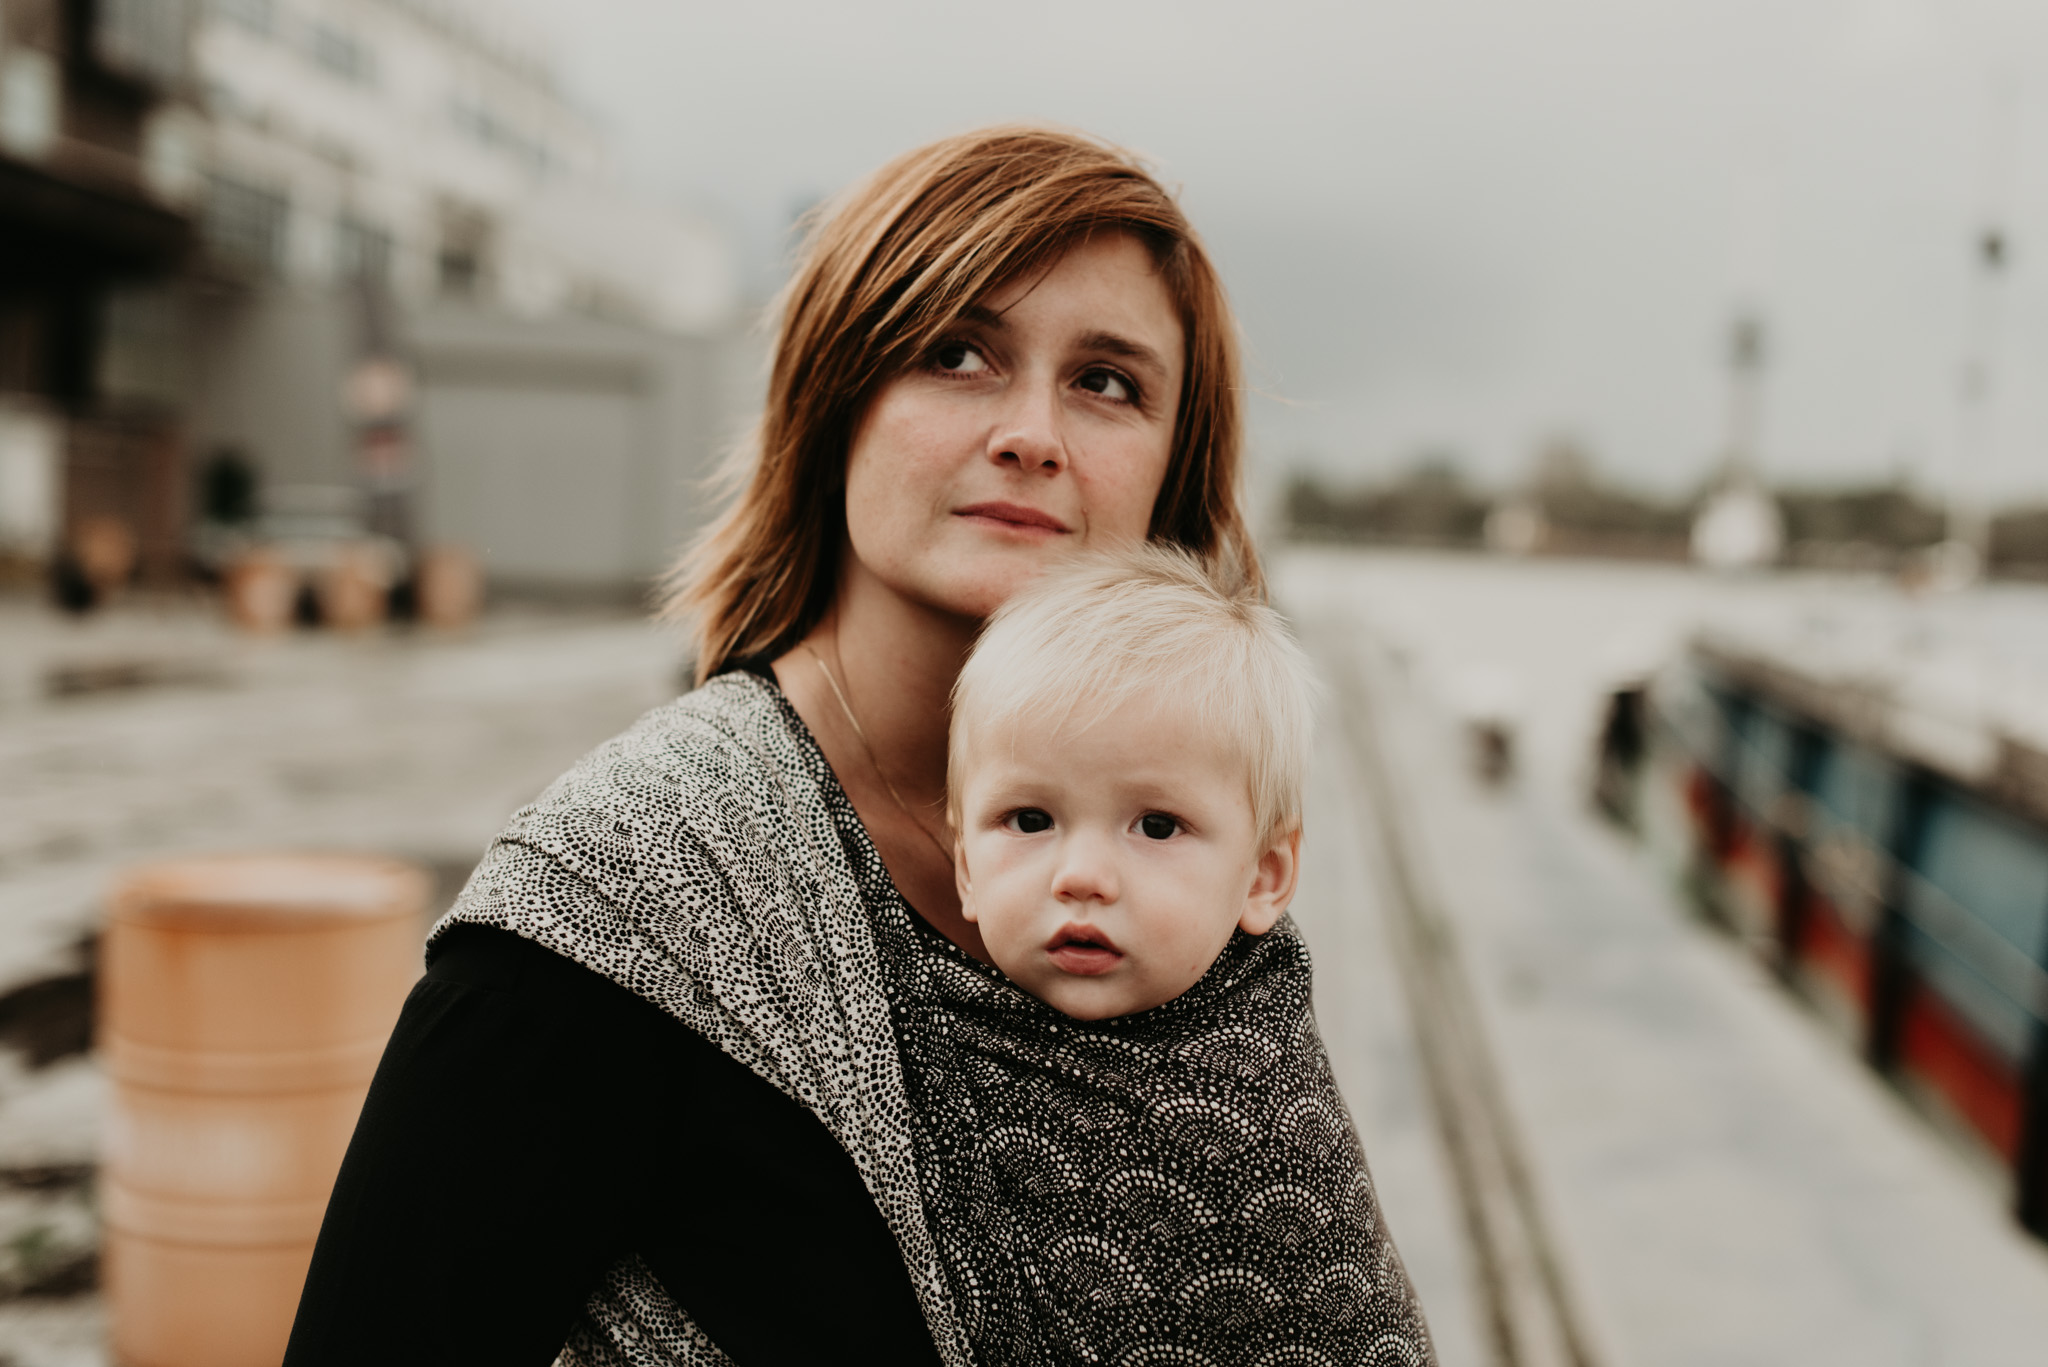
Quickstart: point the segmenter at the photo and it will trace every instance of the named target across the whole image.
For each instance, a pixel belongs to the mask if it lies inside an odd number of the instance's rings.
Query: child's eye
[[[1050,829],[1053,823],[1049,814],[1039,809],[1020,809],[1009,816],[1008,823],[1021,833],[1034,834]]]
[[[1139,825],[1143,834],[1150,839],[1163,841],[1174,835],[1180,827],[1180,823],[1173,817],[1159,813],[1148,813],[1140,819]]]

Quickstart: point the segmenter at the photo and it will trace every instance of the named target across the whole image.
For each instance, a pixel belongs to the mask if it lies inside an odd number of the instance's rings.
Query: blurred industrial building
[[[432,0],[7,0],[0,4],[0,550],[15,577],[58,571],[84,601],[98,585],[216,570],[258,539],[314,564],[339,543],[374,543],[397,580],[420,547],[455,542],[470,548],[495,584],[605,597],[633,593],[694,525],[700,479],[726,431],[737,374],[735,274],[722,236],[703,221],[633,199],[611,175],[602,130],[558,88],[536,43],[523,43],[490,8]]]

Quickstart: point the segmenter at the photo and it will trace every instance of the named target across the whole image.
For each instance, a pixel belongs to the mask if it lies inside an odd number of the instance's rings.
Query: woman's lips
[[[1068,531],[1067,526],[1048,513],[1027,506],[998,501],[980,503],[956,509],[953,515],[996,525],[1008,530],[1037,533],[1048,532],[1060,535]]]
[[[1070,925],[1061,928],[1048,945],[1048,954],[1056,966],[1067,973],[1083,976],[1096,976],[1110,972],[1124,957],[1107,935],[1088,927]]]

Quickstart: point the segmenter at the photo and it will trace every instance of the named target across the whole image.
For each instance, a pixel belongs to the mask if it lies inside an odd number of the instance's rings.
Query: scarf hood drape
[[[717,678],[596,749],[507,825],[440,926],[464,921],[509,929],[587,966],[668,1011],[817,1115],[851,1157],[895,1236],[942,1360],[950,1367],[1037,1367],[1041,1364],[1422,1367],[1435,1357],[1314,1027],[1307,953],[1289,921],[1259,939],[1239,935],[1195,989],[1161,1008],[1113,1021],[1076,1022],[1044,1006],[925,927],[904,904],[824,757],[776,687],[738,672]],[[708,1367],[728,1361],[636,1258],[624,1259],[595,1291],[561,1361],[621,1367]]]

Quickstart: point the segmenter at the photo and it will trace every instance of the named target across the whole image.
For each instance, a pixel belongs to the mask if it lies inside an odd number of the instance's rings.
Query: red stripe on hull
[[[1998,1055],[1954,1011],[1923,984],[1917,984],[1909,994],[1900,1030],[1900,1066],[1935,1091],[1998,1152],[2010,1161],[2017,1156],[2022,1120],[2023,1097],[2018,1070]]]
[[[1839,910],[1824,896],[1814,893],[1809,895],[1807,918],[1803,927],[1800,957],[1802,963],[1857,1005],[1867,1018],[1870,1002],[1870,957],[1867,943],[1850,929]]]
[[[1776,850],[1766,830],[1748,820],[1736,821],[1729,850],[1720,863],[1729,898],[1729,910],[1743,934],[1752,940],[1774,937],[1779,929],[1777,922],[1782,875]]]

